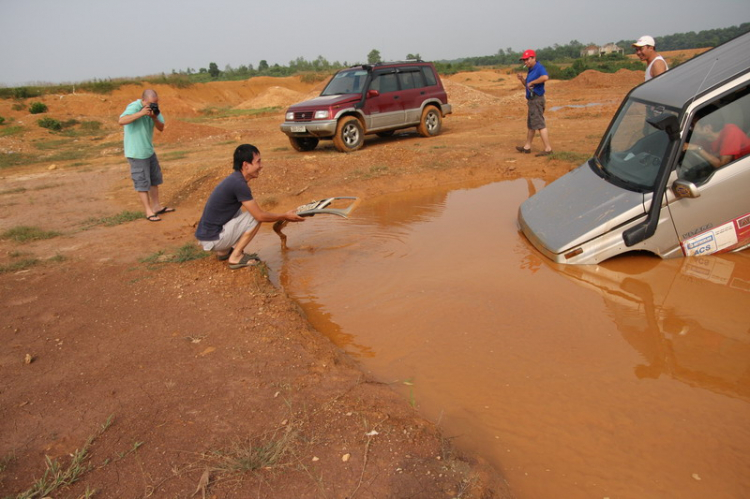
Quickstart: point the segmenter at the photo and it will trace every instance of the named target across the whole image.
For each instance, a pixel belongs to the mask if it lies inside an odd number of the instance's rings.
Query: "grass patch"
[[[16,272],[26,270],[35,266],[41,263],[39,259],[35,258],[26,258],[4,265],[0,265],[0,274]]]
[[[87,219],[84,223],[86,229],[96,226],[103,225],[109,227],[118,225],[140,219],[145,217],[145,213],[141,211],[130,211],[126,210],[108,217],[92,218]]]
[[[0,129],[0,136],[10,136],[19,134],[23,132],[23,127],[19,125],[15,125],[11,126],[5,126],[1,128]]]
[[[45,150],[43,151],[51,150],[55,150],[68,145],[72,144],[73,141],[68,139],[54,139],[56,140],[42,141],[38,141],[34,143],[34,147],[40,150]]]
[[[279,112],[282,108],[277,106],[275,107],[269,107],[257,109],[238,109],[214,107],[207,107],[199,111],[205,118],[223,118],[260,115],[270,113]],[[195,121],[204,121],[199,118]]]
[[[54,231],[45,231],[36,227],[28,226],[19,226],[7,230],[0,235],[0,238],[5,239],[9,239],[18,242],[25,242],[50,239],[61,235],[61,233]]]
[[[159,157],[160,160],[169,161],[173,161],[185,159],[191,151],[173,151],[160,154]]]
[[[353,174],[356,178],[363,179],[368,179],[373,178],[380,177],[387,174],[389,169],[388,166],[382,165],[372,165],[368,170],[364,171],[358,169],[353,172]]]
[[[289,465],[284,458],[291,453],[291,449],[298,434],[288,425],[286,428],[261,437],[238,440],[232,443],[228,449],[211,451],[204,455],[204,458],[216,472],[226,474],[253,472],[263,469],[283,467]]]
[[[591,155],[566,151],[562,151],[556,152],[549,156],[550,159],[556,159],[576,164],[577,165],[583,164],[585,162],[590,159]]]
[[[29,489],[17,495],[15,499],[33,499],[49,497],[54,492],[61,488],[69,486],[77,482],[87,472],[95,468],[90,461],[89,450],[97,438],[103,434],[111,425],[114,416],[110,416],[105,423],[101,425],[100,430],[89,437],[81,449],[77,450],[72,454],[70,463],[65,467],[59,460],[45,456],[45,470],[43,476],[35,481]],[[87,487],[84,497],[93,497],[95,492]]]
[[[196,244],[188,243],[178,248],[171,254],[165,251],[160,251],[139,260],[142,263],[144,263],[150,266],[159,264],[172,263],[184,263],[190,261],[203,259],[208,257],[211,253],[203,250]]]
[[[22,187],[11,189],[0,191],[0,195],[13,194],[22,193],[27,191],[27,189]]]

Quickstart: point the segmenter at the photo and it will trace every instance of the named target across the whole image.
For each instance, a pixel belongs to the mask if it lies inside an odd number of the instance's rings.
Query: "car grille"
[[[294,121],[308,121],[312,120],[313,116],[313,112],[311,111],[305,111],[303,112],[295,112],[294,115]]]

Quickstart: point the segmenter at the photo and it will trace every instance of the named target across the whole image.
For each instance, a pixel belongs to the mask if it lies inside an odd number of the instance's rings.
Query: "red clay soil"
[[[145,87],[129,86],[108,95],[52,95],[24,102],[0,101],[1,154],[38,158],[33,163],[2,169],[0,181],[0,234],[24,226],[59,232],[57,237],[26,242],[0,238],[0,326],[0,495],[9,496],[68,498],[90,497],[331,498],[493,498],[514,497],[500,471],[452,446],[450,438],[387,385],[368,378],[355,363],[309,325],[297,305],[269,282],[262,267],[233,271],[213,257],[172,264],[172,257],[194,242],[192,234],[208,193],[231,169],[231,154],[238,143],[253,143],[261,149],[266,169],[252,187],[262,207],[279,212],[333,193],[360,196],[364,202],[380,194],[448,184],[475,185],[516,178],[556,179],[591,154],[622,97],[643,79],[643,72],[621,71],[611,76],[590,72],[568,82],[550,81],[548,91],[548,121],[555,157],[540,158],[515,152],[525,135],[525,103],[519,82],[505,70],[464,73],[444,79],[455,113],[445,118],[442,135],[425,140],[410,129],[387,139],[368,138],[362,151],[342,155],[326,142],[310,153],[295,152],[279,129],[285,106],[314,94],[321,84],[305,84],[297,78],[255,78],[248,81],[201,84],[184,89],[157,86],[168,127],[155,138],[165,177],[161,200],[178,209],[155,224],[142,219],[110,226],[100,222],[126,211],[141,211],[130,180],[116,117]],[[40,128],[26,109],[33,100],[44,101],[55,120],[99,121],[104,134],[69,136]],[[60,486],[46,493],[32,488],[55,463],[64,471],[81,471],[74,484],[59,478]],[[226,113],[232,109],[266,109],[255,115]]]

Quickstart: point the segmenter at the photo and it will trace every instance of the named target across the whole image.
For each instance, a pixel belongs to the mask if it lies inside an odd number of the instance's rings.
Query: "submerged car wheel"
[[[314,150],[319,143],[319,139],[315,137],[289,137],[290,142],[293,148],[298,151],[302,152]]]
[[[426,137],[436,136],[440,133],[442,126],[442,116],[440,111],[434,106],[426,106],[422,113],[420,123],[417,127],[417,131],[421,136]]]
[[[346,116],[338,122],[336,133],[333,139],[334,145],[339,152],[352,152],[361,148],[364,141],[364,134],[362,126],[357,118],[353,116]]]

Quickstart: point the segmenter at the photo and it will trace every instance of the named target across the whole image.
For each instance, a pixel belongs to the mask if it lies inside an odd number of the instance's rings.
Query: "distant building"
[[[613,43],[609,43],[603,46],[591,45],[586,47],[580,51],[580,56],[583,57],[597,56],[600,57],[608,54],[615,53],[624,54],[624,49]]]
[[[597,45],[590,45],[582,49],[580,53],[581,57],[583,57],[599,55],[600,47]]]

